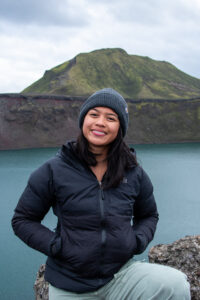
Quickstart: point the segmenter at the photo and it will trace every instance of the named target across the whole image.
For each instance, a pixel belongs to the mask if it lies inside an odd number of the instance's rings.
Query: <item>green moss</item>
[[[144,102],[141,102],[136,104],[137,110],[141,110],[144,106],[148,105],[148,104]]]
[[[52,70],[55,74],[58,73],[59,73],[65,70],[69,64],[69,61],[66,62],[57,66],[52,69]]]
[[[197,112],[197,117],[199,121],[200,119],[200,107],[198,107]]]

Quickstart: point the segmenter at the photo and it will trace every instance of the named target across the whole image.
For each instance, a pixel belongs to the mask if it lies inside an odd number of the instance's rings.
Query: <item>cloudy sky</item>
[[[19,92],[42,76],[45,71],[72,58],[82,52],[88,52],[103,48],[123,48],[127,53],[148,56],[154,59],[168,61],[183,71],[195,77],[200,78],[200,0],[92,0],[0,0],[0,93]]]

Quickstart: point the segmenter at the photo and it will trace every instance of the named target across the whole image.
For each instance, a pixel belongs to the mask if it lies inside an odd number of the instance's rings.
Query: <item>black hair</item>
[[[138,165],[135,153],[129,148],[123,139],[122,132],[121,128],[119,128],[118,134],[116,138],[110,145],[107,157],[107,170],[104,176],[102,184],[105,189],[115,187],[117,187],[123,179],[125,171],[130,168]],[[95,154],[89,151],[89,144],[87,140],[84,136],[82,130],[77,139],[77,142],[75,148],[76,153],[79,158],[82,162],[88,166],[95,166],[97,163],[96,159]]]

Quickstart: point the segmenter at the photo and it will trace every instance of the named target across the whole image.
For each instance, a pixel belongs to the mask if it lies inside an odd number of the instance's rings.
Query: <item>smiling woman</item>
[[[118,116],[112,109],[105,107],[99,107],[93,108],[86,114],[83,124],[83,134],[88,142],[89,150],[96,155],[96,159],[97,163],[95,166],[91,166],[92,171],[96,176],[99,182],[101,182],[104,174],[107,169],[107,157],[109,146],[116,138],[119,130],[120,124]]]
[[[79,118],[79,124],[81,131],[77,141],[68,143],[62,147],[56,157],[52,158],[31,174],[27,185],[17,205],[12,222],[14,231],[26,244],[48,256],[46,265],[45,278],[49,283],[49,300],[70,299],[99,299],[142,300],[153,299],[190,300],[189,285],[184,274],[179,271],[169,267],[149,263],[133,262],[132,257],[143,252],[153,238],[158,220],[158,214],[153,192],[153,186],[147,174],[138,164],[134,153],[125,143],[123,139],[126,133],[128,125],[128,114],[127,105],[123,97],[113,89],[103,89],[95,93],[87,99],[81,108]],[[40,223],[51,207],[58,219],[56,233]]]
[[[127,105],[123,97],[118,93],[112,89],[104,89],[95,93],[85,101],[80,112],[79,125],[82,130],[77,142],[77,153],[79,154],[80,160],[88,164],[100,182],[104,176],[104,186],[111,187],[117,186],[123,179],[124,173],[124,169],[128,169],[132,165],[138,165],[135,157],[127,146],[123,140],[123,136],[125,136],[128,126],[128,110]],[[119,164],[115,164],[117,160]]]
[[[86,139],[87,139],[91,150],[96,146],[101,146],[102,150],[105,151],[108,149],[110,143],[114,141],[114,140],[117,136],[119,128],[120,125],[119,120],[117,115],[112,109],[104,107],[98,107],[90,110],[85,117],[83,125],[83,133]],[[96,151],[91,151],[94,152]]]

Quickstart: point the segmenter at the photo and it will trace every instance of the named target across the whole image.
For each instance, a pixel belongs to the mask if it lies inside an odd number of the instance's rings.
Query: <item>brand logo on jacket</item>
[[[122,181],[122,183],[126,183],[124,184],[128,183],[128,180],[125,176]]]

